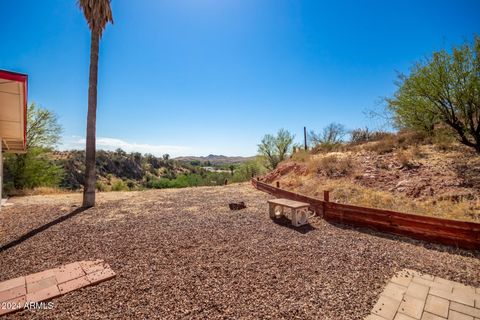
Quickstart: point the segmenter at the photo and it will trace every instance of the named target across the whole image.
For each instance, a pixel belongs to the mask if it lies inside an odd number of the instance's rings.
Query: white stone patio
[[[476,288],[464,285],[460,283],[408,269],[404,269],[396,274],[390,280],[381,294],[378,301],[372,310],[371,314],[364,319],[368,320],[441,320],[480,320],[480,288]]]

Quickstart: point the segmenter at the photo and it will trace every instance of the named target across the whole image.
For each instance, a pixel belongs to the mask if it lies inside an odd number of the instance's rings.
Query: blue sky
[[[97,129],[99,148],[112,149],[120,147],[128,151],[151,152],[158,155],[167,152],[174,156],[192,154],[253,155],[262,136],[283,127],[294,133],[300,143],[304,125],[317,131],[330,122],[341,122],[348,128],[380,125],[364,115],[365,110],[377,107],[381,98],[393,94],[396,71],[407,72],[411,64],[437,50],[472,39],[474,33],[480,33],[480,1],[357,1],[279,0],[113,0],[112,5],[115,24],[108,26],[102,39],[100,54]],[[64,129],[62,149],[83,148],[86,122],[90,33],[75,0],[1,0],[0,5],[0,28],[2,35],[0,54],[0,68],[29,74],[29,100],[55,111]]]

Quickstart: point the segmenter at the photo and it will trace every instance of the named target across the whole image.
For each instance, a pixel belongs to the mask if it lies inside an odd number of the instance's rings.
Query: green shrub
[[[116,180],[112,185],[111,190],[114,191],[124,191],[128,190],[128,187],[126,183],[122,180]]]
[[[232,182],[240,182],[247,181],[251,179],[256,176],[264,175],[268,170],[264,164],[261,158],[257,158],[257,159],[249,161],[242,163],[234,173],[233,177],[231,177]]]
[[[169,179],[159,178],[161,179],[152,178],[147,181],[146,180],[145,186],[146,188],[157,189],[169,188]]]
[[[65,171],[60,166],[55,164],[50,158],[47,150],[43,148],[34,147],[29,149],[28,153],[24,154],[6,154],[4,163],[5,185],[5,191],[10,192],[15,189],[19,190],[24,189],[33,189],[37,187],[58,187]]]
[[[127,180],[126,184],[129,190],[134,190],[136,186],[136,185],[135,181],[131,180]]]
[[[96,184],[96,190],[100,192],[104,192],[108,191],[108,186],[106,184],[101,181],[97,181]]]

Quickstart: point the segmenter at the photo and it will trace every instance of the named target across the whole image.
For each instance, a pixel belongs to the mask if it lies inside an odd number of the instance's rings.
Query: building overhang
[[[26,153],[26,133],[27,117],[27,89],[28,75],[2,70],[0,70],[0,136],[3,152],[20,153]]]

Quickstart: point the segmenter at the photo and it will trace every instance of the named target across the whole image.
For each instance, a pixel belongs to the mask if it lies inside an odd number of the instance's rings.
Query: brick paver
[[[17,278],[11,279],[0,283],[0,292],[10,289],[20,286],[25,286],[26,282],[25,277],[19,277]]]
[[[48,278],[55,276],[55,269],[50,269],[40,272],[28,275],[25,278],[28,286],[28,283],[37,282],[42,280]]]
[[[86,273],[82,268],[81,264],[78,262],[74,262],[58,268],[55,272],[55,276],[59,283],[62,283],[68,281],[72,279],[78,278],[86,275]]]
[[[3,301],[13,299],[21,296],[26,295],[26,289],[25,285],[21,285],[21,286],[16,287],[0,292],[0,301]]]
[[[91,284],[88,280],[86,276],[82,276],[82,277],[68,281],[65,282],[58,285],[58,287],[61,293],[64,294],[69,292]]]
[[[364,319],[369,320],[465,320],[480,320],[480,288],[476,288],[446,279],[422,273],[414,270],[404,269],[394,275],[386,285],[370,315]]]
[[[56,286],[57,284],[57,280],[54,274],[52,276],[33,282],[27,282],[27,293],[34,293],[49,287]]]
[[[71,263],[66,265],[21,277],[16,278],[0,282],[0,316],[9,313],[23,309],[25,305],[31,302],[42,302],[83,287],[98,283],[109,279],[115,276],[115,274],[108,264],[104,263],[102,259],[93,261],[83,261]]]

